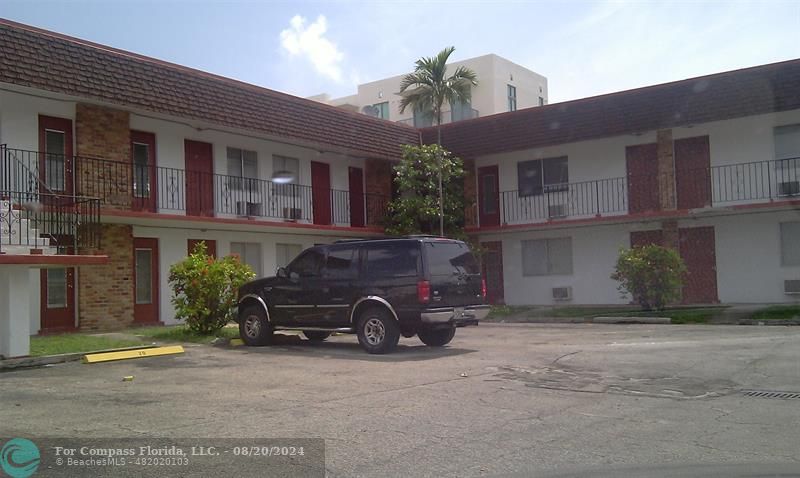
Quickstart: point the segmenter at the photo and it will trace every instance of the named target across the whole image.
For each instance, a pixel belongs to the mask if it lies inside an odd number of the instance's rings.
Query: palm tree
[[[446,76],[447,72],[446,64],[448,59],[455,49],[451,46],[444,49],[433,57],[423,57],[416,61],[415,71],[407,75],[402,80],[400,90],[401,99],[400,108],[402,114],[408,106],[422,113],[431,115],[437,128],[437,144],[441,145],[441,136],[442,108],[446,101],[451,104],[471,101],[471,87],[478,85],[476,73],[468,68],[460,66],[450,76]],[[439,190],[439,215],[440,235],[444,236],[443,187],[440,161],[438,182]]]

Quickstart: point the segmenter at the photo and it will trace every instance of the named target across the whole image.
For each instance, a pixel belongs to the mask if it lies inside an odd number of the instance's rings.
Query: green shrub
[[[186,259],[170,267],[169,281],[173,294],[172,302],[175,306],[176,318],[185,321],[189,329],[200,334],[215,334],[233,318],[238,288],[255,276],[251,268],[241,262],[237,256],[227,256],[221,259],[215,259],[207,254],[205,243],[201,241]]]
[[[611,278],[620,282],[619,289],[624,298],[627,293],[646,310],[662,310],[666,304],[680,300],[686,268],[678,252],[673,249],[655,245],[637,246],[630,249],[622,249]]]

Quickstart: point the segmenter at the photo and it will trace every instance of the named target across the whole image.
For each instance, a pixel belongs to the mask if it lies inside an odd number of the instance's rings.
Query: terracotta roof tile
[[[374,158],[399,158],[401,144],[419,144],[419,133],[411,127],[350,112],[326,105],[237,81],[4,20],[0,20],[0,82],[39,89],[236,128],[334,148]]]

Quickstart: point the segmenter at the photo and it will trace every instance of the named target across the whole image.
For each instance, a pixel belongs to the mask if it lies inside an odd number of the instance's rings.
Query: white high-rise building
[[[443,111],[442,124],[521,109],[548,104],[548,86],[546,77],[494,54],[486,55],[448,64],[449,71],[462,66],[472,69],[477,75],[478,85],[473,87],[471,102],[464,104],[446,105]],[[432,118],[407,108],[405,112],[400,113],[400,85],[404,74],[358,85],[356,94],[333,99],[325,94],[314,96],[309,99],[416,127],[431,126]]]

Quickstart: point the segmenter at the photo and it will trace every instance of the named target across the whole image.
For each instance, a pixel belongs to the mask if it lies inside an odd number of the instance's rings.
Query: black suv
[[[397,347],[400,335],[407,337],[418,335],[422,342],[430,346],[444,346],[454,337],[456,327],[475,325],[488,314],[489,306],[485,305],[485,285],[481,278],[480,269],[470,249],[464,242],[436,237],[413,237],[342,241],[333,244],[317,246],[304,251],[285,268],[278,269],[276,276],[251,281],[240,288],[238,319],[241,337],[247,345],[268,345],[274,330],[301,330],[310,341],[322,341],[335,332],[357,334],[360,344],[368,353],[381,354],[390,352]]]

